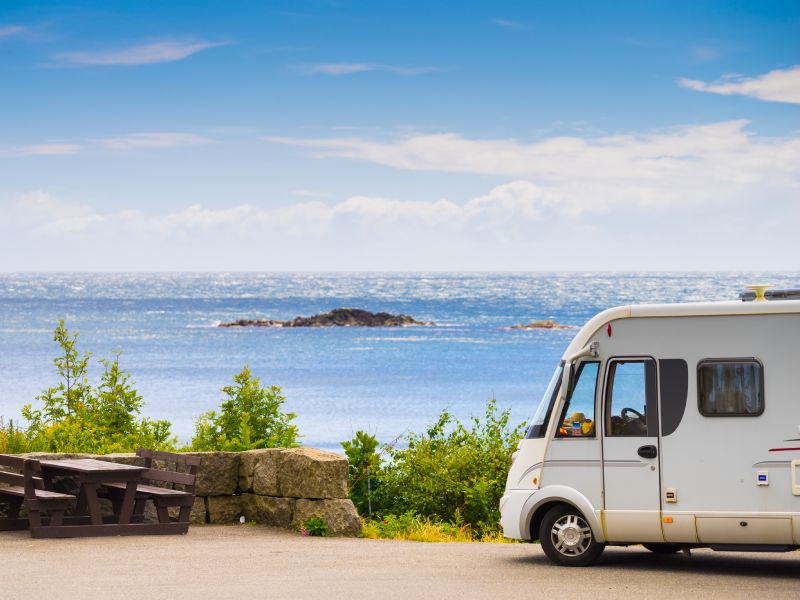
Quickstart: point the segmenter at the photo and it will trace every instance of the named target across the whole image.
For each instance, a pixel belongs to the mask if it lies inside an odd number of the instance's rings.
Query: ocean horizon
[[[58,349],[51,336],[60,318],[72,332],[79,332],[79,348],[100,359],[121,350],[121,366],[130,372],[145,403],[143,415],[170,420],[181,443],[190,441],[197,416],[220,405],[222,388],[247,363],[264,384],[281,386],[287,398],[285,409],[296,413],[302,444],[340,451],[339,443],[364,428],[385,443],[409,431],[422,432],[444,408],[462,419],[483,413],[487,399],[496,397],[499,408],[509,408],[514,422],[529,419],[561,354],[578,329],[552,330],[509,329],[515,325],[546,318],[578,328],[600,310],[622,304],[736,300],[746,284],[768,282],[779,288],[800,287],[800,273],[791,272],[372,272],[62,273],[3,273],[0,280],[0,417],[19,420],[21,407],[57,381],[52,361]],[[436,326],[392,328],[218,328],[218,323],[243,318],[287,319],[327,312],[340,306],[403,314]]]

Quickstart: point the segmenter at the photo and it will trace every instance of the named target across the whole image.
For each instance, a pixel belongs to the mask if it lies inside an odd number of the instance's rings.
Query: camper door
[[[649,357],[616,357],[607,362],[604,396],[603,474],[604,478],[604,517],[607,539],[618,542],[663,542],[660,518],[660,500],[657,369],[655,360]]]

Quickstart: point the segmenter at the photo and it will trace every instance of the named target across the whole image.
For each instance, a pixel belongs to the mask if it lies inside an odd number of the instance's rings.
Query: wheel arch
[[[545,514],[555,506],[564,505],[574,508],[582,514],[592,530],[592,534],[597,542],[602,543],[606,541],[601,523],[590,501],[582,494],[573,488],[562,486],[548,486],[532,496],[528,502],[527,510],[522,510],[525,517],[525,523],[521,530],[529,533],[531,541],[539,539],[539,529]]]

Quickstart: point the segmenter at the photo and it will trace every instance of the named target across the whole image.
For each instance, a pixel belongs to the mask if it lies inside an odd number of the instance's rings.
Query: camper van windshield
[[[546,432],[558,391],[560,387],[563,366],[559,366],[553,375],[533,417],[525,438],[541,438],[545,436]]]

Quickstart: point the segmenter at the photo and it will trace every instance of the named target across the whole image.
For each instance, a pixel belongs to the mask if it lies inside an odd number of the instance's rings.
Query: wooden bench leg
[[[170,518],[167,506],[157,504],[156,507],[159,523],[170,523]]]
[[[126,491],[124,492],[123,501],[121,505],[118,517],[118,523],[123,524],[127,524],[131,522],[131,519],[135,506],[137,482],[133,481],[128,481],[126,487]]]
[[[112,504],[112,508],[114,516],[116,522],[119,522],[119,517],[122,504],[121,500],[119,496],[115,494],[110,494],[109,499]]]
[[[78,495],[75,510],[77,515],[87,513],[87,498],[84,486],[81,486]]]
[[[144,512],[146,507],[147,497],[140,497],[135,500],[132,518],[130,522],[137,523],[144,523]]]
[[[192,506],[182,506],[179,511],[178,522],[184,523],[188,523],[190,519],[191,512]]]
[[[63,509],[53,509],[48,511],[50,518],[49,524],[52,526],[57,526],[61,525],[63,521],[64,511]]]
[[[31,509],[29,506],[28,511],[28,516],[31,528],[36,527],[42,527],[41,514],[39,509]]]
[[[85,494],[86,502],[91,521],[93,525],[102,525],[102,516],[97,494],[97,484],[90,482],[84,482],[83,487]]]

